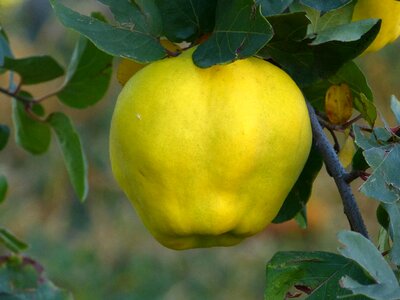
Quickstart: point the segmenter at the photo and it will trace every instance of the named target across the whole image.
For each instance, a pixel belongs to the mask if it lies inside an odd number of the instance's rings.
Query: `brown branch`
[[[361,214],[354,196],[349,185],[346,181],[346,172],[340,162],[336,153],[325,134],[323,130],[313,107],[307,101],[307,105],[311,122],[313,135],[317,149],[321,154],[330,176],[334,178],[335,182],[340,193],[344,209],[344,212],[348,220],[352,230],[358,232],[367,238],[369,238],[368,233]]]
[[[365,171],[359,170],[353,170],[352,172],[344,174],[344,176],[343,176],[345,180],[348,184],[360,177],[365,175],[366,173]]]
[[[56,95],[62,90],[63,86],[62,86],[58,89],[57,90],[50,93],[37,98],[31,98],[23,96],[18,94],[19,91],[21,86],[19,84],[13,93],[8,90],[0,87],[0,93],[2,93],[9,96],[14,98],[25,103],[29,103],[27,104],[34,103],[39,103],[51,97]]]
[[[10,92],[10,91],[1,87],[0,88],[0,92],[4,94],[14,98],[25,103],[34,103],[37,102],[33,99],[28,97],[21,96],[14,92]]]

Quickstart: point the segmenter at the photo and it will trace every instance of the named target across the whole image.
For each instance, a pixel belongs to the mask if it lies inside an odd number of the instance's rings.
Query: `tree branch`
[[[35,101],[35,100],[30,98],[19,95],[18,96],[16,92],[11,92],[8,90],[0,87],[0,93],[2,93],[9,96],[21,101],[25,103],[34,103]]]
[[[344,208],[344,212],[350,224],[351,230],[358,232],[367,238],[369,238],[368,233],[363,220],[354,196],[349,185],[346,181],[347,174],[340,162],[333,148],[322,129],[314,109],[307,101],[307,105],[309,113],[315,145],[322,156],[329,173],[334,179],[340,194]]]

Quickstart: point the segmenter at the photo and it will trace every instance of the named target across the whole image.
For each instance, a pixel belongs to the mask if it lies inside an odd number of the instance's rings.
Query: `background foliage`
[[[88,163],[90,193],[85,204],[79,203],[79,194],[83,199],[86,194],[85,187],[75,187],[76,194],[70,182],[55,138],[41,148],[35,148],[30,152],[41,152],[49,146],[49,152],[41,156],[33,156],[24,151],[11,138],[4,151],[0,152],[0,174],[6,174],[9,186],[7,197],[0,210],[0,225],[9,229],[30,245],[29,255],[40,260],[50,278],[58,285],[72,291],[77,299],[262,299],[265,286],[265,264],[277,251],[304,250],[334,251],[338,245],[336,234],[337,230],[348,228],[336,189],[323,170],[315,184],[308,212],[309,228],[301,231],[293,221],[279,225],[271,225],[266,231],[234,248],[219,248],[174,252],[161,247],[149,236],[128,202],[116,186],[110,171],[108,156],[108,129],[113,106],[120,87],[113,78],[111,86],[103,100],[87,110],[78,110],[63,106],[54,99],[43,103],[47,112],[62,111],[71,117],[81,137]],[[0,1],[0,19],[7,32],[16,57],[50,54],[66,67],[74,50],[78,55],[93,57],[92,46],[83,41],[74,49],[78,35],[65,29],[57,22],[48,2],[44,0],[13,1],[11,6]],[[387,47],[381,52],[360,57],[357,61],[365,72],[374,91],[375,100],[379,110],[392,125],[395,120],[389,110],[390,94],[399,94],[400,62],[396,59],[400,46],[398,42]],[[366,200],[357,190],[363,181],[359,180],[352,184],[368,223],[372,238],[376,242],[379,229],[375,221],[376,202]],[[109,12],[96,1],[66,1],[70,7],[87,15],[94,10],[99,10],[111,19]],[[3,124],[11,124],[10,99],[0,94],[0,118]],[[41,95],[57,88],[63,81],[58,79],[42,85],[29,87],[28,92]],[[65,93],[59,96],[62,103],[68,103],[74,107],[66,85]],[[0,74],[0,86],[5,86],[9,80]],[[83,78],[72,70],[70,78],[73,85],[74,78]],[[107,56],[99,57],[107,68]],[[54,78],[60,73],[53,64]],[[188,36],[173,36],[176,40],[188,38]],[[101,95],[103,91],[86,91],[87,95],[97,92]],[[189,37],[196,38],[196,32],[190,32]],[[98,101],[95,96],[88,105]],[[301,22],[301,16],[296,16],[296,22]]]

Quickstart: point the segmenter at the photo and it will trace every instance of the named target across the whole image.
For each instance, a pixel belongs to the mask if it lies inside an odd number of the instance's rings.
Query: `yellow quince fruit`
[[[159,242],[168,248],[177,249],[233,245],[261,231],[273,220],[298,177],[308,157],[312,136],[307,108],[302,93],[291,78],[276,66],[258,58],[248,58],[224,65],[218,65],[205,69],[196,67],[192,60],[193,48],[176,57],[154,62],[136,73],[126,84],[119,96],[112,119],[110,138],[110,153],[112,169],[118,183],[132,203],[145,225]]]
[[[388,44],[396,40],[400,35],[400,2],[395,0],[358,0],[355,6],[353,14],[353,21],[356,21],[365,19],[374,18],[381,19],[382,21],[381,29],[376,38],[371,45],[367,48],[366,52],[371,52],[379,50]]]

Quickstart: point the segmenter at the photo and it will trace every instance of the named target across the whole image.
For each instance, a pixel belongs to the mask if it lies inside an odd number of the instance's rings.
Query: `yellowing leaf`
[[[123,87],[129,79],[137,72],[145,66],[147,64],[142,64],[135,61],[123,58],[118,66],[117,75],[117,76],[118,81]]]
[[[342,164],[344,167],[348,167],[351,163],[356,150],[353,139],[352,140],[351,136],[347,136],[347,137],[343,146],[339,153],[339,159]]]
[[[119,83],[123,86],[124,86],[129,79],[140,70],[148,64],[143,64],[135,61],[123,58],[120,63],[118,67],[117,74],[117,79]],[[168,40],[161,40],[160,42],[163,47],[169,51],[173,53],[178,53],[182,51],[182,49],[178,46]]]
[[[331,123],[336,124],[343,124],[350,118],[352,114],[353,104],[353,96],[351,91],[348,85],[343,83],[339,85],[333,85],[327,90],[325,98],[325,110],[328,118]]]

